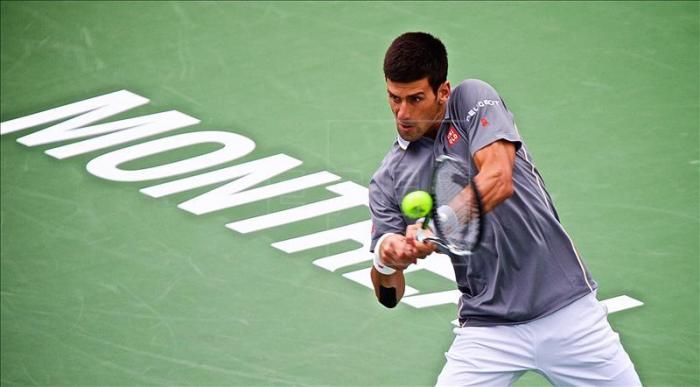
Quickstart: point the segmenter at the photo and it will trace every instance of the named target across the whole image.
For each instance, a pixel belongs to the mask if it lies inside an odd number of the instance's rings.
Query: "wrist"
[[[390,236],[394,235],[396,234],[388,233],[381,236],[376,245],[373,260],[373,265],[377,271],[381,274],[386,275],[390,275],[395,273],[396,269],[390,267],[384,264],[381,259],[381,246],[385,239]]]

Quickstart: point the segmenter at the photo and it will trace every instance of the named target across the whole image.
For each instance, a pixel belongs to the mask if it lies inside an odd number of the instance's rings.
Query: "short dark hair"
[[[423,32],[407,32],[395,39],[386,51],[383,68],[385,77],[393,82],[412,82],[427,77],[430,85],[435,93],[441,84],[446,81],[448,66],[447,53],[444,45],[439,39],[430,34]]]

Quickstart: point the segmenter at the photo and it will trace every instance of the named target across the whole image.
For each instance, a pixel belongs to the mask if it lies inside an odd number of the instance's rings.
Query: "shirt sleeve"
[[[369,204],[372,222],[371,239],[370,251],[373,252],[378,241],[382,236],[388,233],[404,234],[407,226],[396,199],[393,194],[393,183],[387,173],[378,172],[371,180],[369,186]]]
[[[521,146],[521,138],[518,132],[512,115],[501,98],[492,86],[480,80],[471,79],[463,82],[454,89],[448,105],[450,119],[453,123],[469,140],[469,151],[472,157],[479,150],[492,143],[499,140],[504,140],[514,143],[517,152]]]

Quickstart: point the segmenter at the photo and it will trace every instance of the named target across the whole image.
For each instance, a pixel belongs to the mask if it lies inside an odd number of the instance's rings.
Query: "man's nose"
[[[409,120],[410,118],[410,110],[407,103],[404,100],[399,106],[397,113],[397,119],[401,121]]]

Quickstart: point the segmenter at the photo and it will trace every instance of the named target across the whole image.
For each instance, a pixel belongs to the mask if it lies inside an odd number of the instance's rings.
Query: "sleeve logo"
[[[446,138],[449,146],[451,147],[460,139],[460,135],[454,127],[450,127],[450,128],[447,134],[446,133]]]
[[[469,122],[473,116],[477,115],[478,111],[488,106],[496,106],[500,105],[500,101],[496,100],[492,100],[484,99],[485,100],[478,101],[467,113],[466,121]]]

